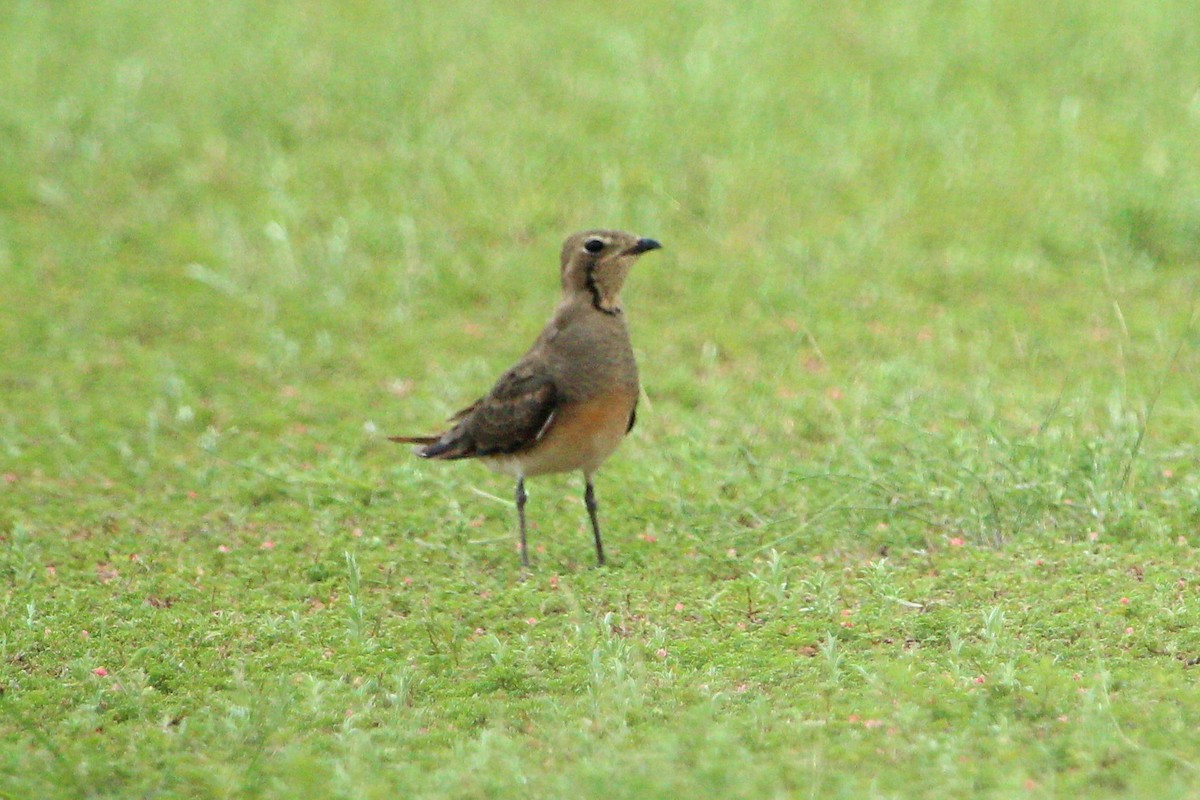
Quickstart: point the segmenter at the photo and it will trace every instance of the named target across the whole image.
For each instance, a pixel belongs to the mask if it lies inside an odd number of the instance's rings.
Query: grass
[[[1200,657],[1198,255],[1200,251],[1200,26],[1189,3],[563,4],[204,3],[165,7],[104,1],[87,4],[9,3],[0,13],[0,600],[0,797],[66,797],[1195,797],[1200,768],[1194,665]],[[597,481],[612,567],[595,570],[577,477],[531,483],[533,577],[518,576],[509,483],[475,466],[420,463],[382,437],[425,430],[487,386],[536,333],[554,301],[556,248],[569,231],[615,225],[659,238],[667,247],[634,273],[626,296],[646,388],[637,429]]]

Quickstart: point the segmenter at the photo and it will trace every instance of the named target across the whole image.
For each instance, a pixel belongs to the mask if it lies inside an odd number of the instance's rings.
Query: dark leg
[[[589,476],[585,476],[585,503],[589,516],[593,530],[597,557],[599,566],[604,566],[606,562],[602,542],[600,528],[597,515],[598,505],[595,496],[593,484]]]
[[[522,567],[528,567],[529,563],[527,551],[525,505],[527,497],[524,487],[524,479],[520,476],[517,483],[515,493],[515,500],[518,512],[519,520],[519,549]]]

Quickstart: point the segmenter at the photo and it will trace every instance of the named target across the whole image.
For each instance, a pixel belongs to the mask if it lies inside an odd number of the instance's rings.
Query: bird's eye
[[[605,244],[600,238],[591,238],[585,242],[584,247],[587,252],[594,254],[598,253],[604,248]]]

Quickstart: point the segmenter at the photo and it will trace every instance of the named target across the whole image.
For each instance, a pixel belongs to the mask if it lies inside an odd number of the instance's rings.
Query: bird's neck
[[[585,287],[589,294],[593,306],[596,310],[607,314],[616,315],[621,313],[621,302],[620,293],[624,280],[624,275],[608,270],[600,272],[591,269],[585,277]]]
[[[589,282],[584,287],[567,289],[563,292],[562,301],[563,306],[572,306],[584,308],[610,315],[620,315],[622,311],[622,305],[619,291],[606,291],[604,287],[593,282]]]
[[[627,265],[617,264],[609,264],[600,269],[593,265],[572,265],[564,270],[562,283],[564,301],[575,301],[582,299],[595,310],[610,315],[617,315],[621,313],[621,302],[620,293],[626,278]]]

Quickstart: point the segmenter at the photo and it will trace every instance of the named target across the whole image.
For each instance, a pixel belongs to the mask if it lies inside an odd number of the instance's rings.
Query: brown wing
[[[447,421],[449,422],[456,423],[463,419],[472,413],[487,398],[480,398],[470,405],[454,413]]]
[[[518,365],[501,376],[488,395],[455,415],[456,424],[435,442],[417,452],[425,458],[455,459],[515,453],[537,442],[549,427],[558,403],[558,393],[552,377],[530,365]]]

